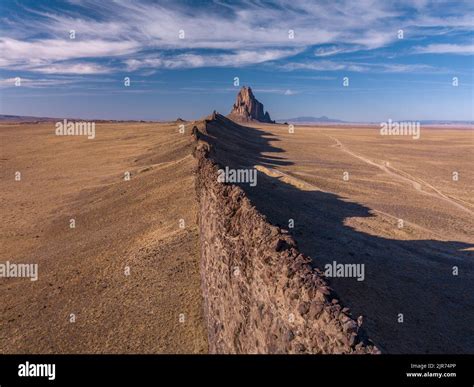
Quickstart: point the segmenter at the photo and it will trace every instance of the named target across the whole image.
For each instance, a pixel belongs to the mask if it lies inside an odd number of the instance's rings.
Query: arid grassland
[[[98,123],[94,140],[76,136],[55,136],[52,121],[35,124],[4,123],[0,125],[2,148],[0,177],[2,182],[0,209],[2,213],[0,262],[38,263],[38,281],[20,278],[0,278],[0,353],[202,353],[208,350],[201,291],[199,243],[193,150],[192,123],[185,123],[185,134],[179,133],[179,123]],[[364,278],[328,278],[342,303],[350,308],[355,318],[362,315],[369,336],[384,353],[465,353],[474,348],[474,311],[473,212],[473,130],[466,129],[422,128],[421,138],[382,136],[376,128],[296,126],[291,134],[286,125],[250,124],[237,130],[209,125],[208,141],[212,143],[219,159],[228,167],[257,167],[259,180],[255,186],[241,185],[253,204],[271,223],[289,231],[302,253],[311,257],[313,266],[321,268],[330,263],[364,264]],[[15,180],[16,171],[21,173],[21,180]]]
[[[195,215],[192,146],[191,136],[179,134],[176,124],[121,123],[97,124],[95,140],[74,136],[54,136],[54,122],[36,124],[1,124],[0,131],[2,145],[1,166],[1,262],[38,263],[38,281],[22,278],[1,278],[0,283],[0,353],[172,353],[207,352],[207,342],[202,313],[199,271],[198,237]],[[16,171],[22,172],[20,182],[14,179]],[[70,219],[75,219],[75,228],[70,228]],[[126,172],[130,172],[130,181],[124,180]]]

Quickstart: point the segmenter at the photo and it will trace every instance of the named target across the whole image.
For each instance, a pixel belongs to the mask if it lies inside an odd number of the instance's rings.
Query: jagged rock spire
[[[230,114],[229,113],[229,118],[233,119],[233,120],[246,122],[251,121],[257,121],[269,123],[273,123],[268,112],[265,112],[263,104],[258,101],[255,97],[250,87],[244,86],[238,93],[236,101]]]

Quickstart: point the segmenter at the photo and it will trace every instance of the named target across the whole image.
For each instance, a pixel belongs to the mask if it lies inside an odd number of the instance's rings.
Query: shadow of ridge
[[[206,127],[207,133],[200,133],[199,137],[211,145],[211,152],[210,156],[216,161],[223,166],[239,166],[240,168],[251,167],[258,164],[270,167],[289,165],[294,164],[282,156],[270,155],[266,155],[266,153],[285,153],[282,149],[271,145],[270,142],[276,142],[280,141],[275,135],[266,133],[264,131],[254,128],[240,125],[229,119],[217,113],[216,112],[213,119],[206,120]]]
[[[354,317],[364,315],[364,325],[371,340],[385,353],[472,353],[474,346],[474,313],[467,312],[474,310],[474,262],[472,252],[461,251],[474,246],[465,242],[426,240],[398,240],[376,236],[359,231],[345,224],[347,218],[361,218],[374,217],[370,208],[346,200],[334,194],[320,191],[303,191],[277,178],[258,172],[258,184],[254,187],[244,184],[239,184],[258,211],[265,215],[270,223],[288,229],[289,220],[293,218],[295,226],[289,230],[302,253],[312,258],[313,266],[325,270],[325,266],[334,262],[341,264],[364,264],[364,278],[361,282],[354,278],[330,278],[329,282],[345,307],[351,308]],[[238,169],[259,163],[271,168],[294,163],[283,159],[273,159],[265,153],[284,151],[269,144],[269,136],[262,130],[241,126],[219,118],[208,123],[208,140],[213,146],[214,158],[220,165]],[[453,266],[458,266],[460,275],[453,275]],[[399,322],[399,316],[403,314],[403,322]]]

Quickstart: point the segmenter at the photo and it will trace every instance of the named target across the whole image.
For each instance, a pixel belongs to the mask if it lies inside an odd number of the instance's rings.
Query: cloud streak
[[[421,64],[391,64],[379,63],[357,62],[337,61],[339,62],[328,60],[321,60],[319,61],[295,62],[282,65],[278,68],[287,71],[310,70],[327,72],[334,71],[363,72],[382,73],[416,73],[439,72],[444,71],[444,69],[432,67],[432,66]]]
[[[169,3],[159,4],[143,1],[116,0],[109,2],[94,0],[70,0],[65,10],[43,6],[35,8],[23,7],[21,13],[14,14],[2,27],[0,67],[49,74],[102,74],[117,71],[128,71],[209,67],[238,67],[286,61],[282,68],[322,71],[344,70],[355,71],[370,71],[374,67],[359,63],[316,62],[303,64],[291,59],[311,48],[315,57],[326,57],[364,50],[374,50],[396,44],[398,29],[404,29],[410,38],[422,37],[433,27],[455,31],[472,31],[472,23],[465,11],[472,8],[469,3],[449,4],[450,15],[439,17],[440,2],[434,0],[418,1],[386,2],[370,0],[350,1],[328,1],[284,0],[271,7],[260,2],[247,1],[229,4],[215,3],[191,8],[184,3]],[[416,47],[418,53],[442,53],[467,55],[472,53],[472,46],[461,46],[454,44],[430,44],[424,47]],[[417,66],[395,65],[386,65],[385,71],[409,71]],[[75,30],[76,39],[69,39],[70,30]]]
[[[420,46],[414,48],[414,53],[427,54],[445,54],[468,55],[474,55],[474,44],[430,44],[424,47]]]

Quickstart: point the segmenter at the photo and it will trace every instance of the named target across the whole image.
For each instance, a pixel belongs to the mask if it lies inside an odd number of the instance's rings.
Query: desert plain
[[[0,124],[1,153],[1,261],[38,263],[38,281],[21,278],[0,278],[0,353],[207,353],[206,325],[201,298],[196,200],[194,190],[192,122],[185,122],[185,131],[181,134],[179,122],[98,122],[95,138],[54,135],[54,122]],[[242,186],[255,206],[272,223],[290,231],[303,253],[311,257],[315,268],[334,262],[365,264],[365,279],[329,278],[330,284],[355,317],[362,316],[369,336],[384,353],[469,353],[474,346],[473,182],[473,128],[422,128],[420,139],[380,135],[378,128],[341,126],[296,126],[290,131],[287,125],[251,123],[237,131],[224,127],[212,127],[209,133],[228,166],[257,168],[259,181],[255,187]],[[21,172],[21,180],[14,179],[16,172]]]
[[[0,282],[2,298],[0,305],[0,353],[200,353],[206,351],[207,341],[202,314],[194,195],[192,141],[190,136],[178,135],[176,124],[121,123],[96,125],[96,139],[90,140],[86,137],[54,135],[54,122],[36,124],[1,124],[2,159],[1,232],[2,243],[1,262],[38,263],[38,281],[22,278],[3,278]],[[13,177],[17,171],[21,172],[21,181],[16,181]],[[75,221],[75,228],[70,227],[71,218]]]

